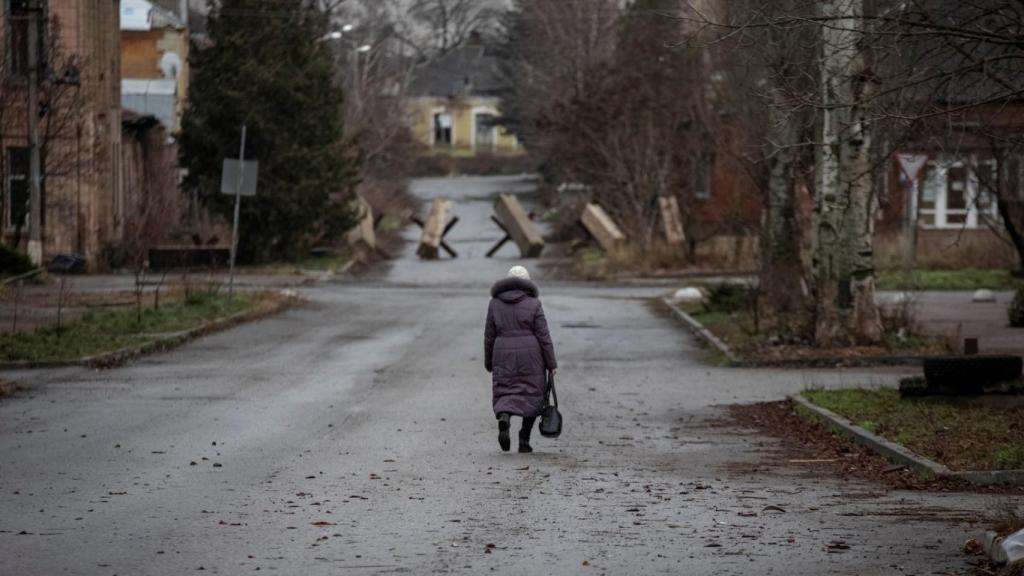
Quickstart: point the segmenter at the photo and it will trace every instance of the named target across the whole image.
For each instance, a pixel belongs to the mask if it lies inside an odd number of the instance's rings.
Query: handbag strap
[[[548,375],[548,392],[554,401],[552,405],[556,408],[558,407],[557,393],[555,389],[554,381],[554,377],[549,370]]]

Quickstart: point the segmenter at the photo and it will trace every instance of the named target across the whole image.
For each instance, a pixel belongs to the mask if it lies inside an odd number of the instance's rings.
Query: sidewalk
[[[975,337],[979,338],[979,351],[984,354],[1024,354],[1024,328],[1012,328],[1008,326],[1007,308],[1013,296],[1013,291],[995,292],[996,302],[972,303],[972,291],[930,291],[910,294],[915,306],[917,320],[922,330],[929,334],[954,337],[959,345],[963,338]],[[892,302],[901,292],[880,292],[878,298],[880,302]]]

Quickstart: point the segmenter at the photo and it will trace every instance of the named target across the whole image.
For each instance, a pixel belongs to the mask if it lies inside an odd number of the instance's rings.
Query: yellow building
[[[415,138],[431,152],[463,156],[472,156],[483,153],[516,155],[524,152],[515,136],[500,125],[500,94],[503,84],[495,59],[487,54],[482,46],[469,45],[456,49],[420,67],[417,71],[410,88],[407,104]]]

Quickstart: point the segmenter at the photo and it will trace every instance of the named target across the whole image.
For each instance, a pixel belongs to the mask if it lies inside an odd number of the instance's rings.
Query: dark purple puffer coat
[[[546,371],[557,367],[554,349],[536,286],[531,281],[510,277],[497,282],[491,289],[492,298],[487,314],[484,343],[485,349],[485,368],[492,373],[493,391],[493,408],[496,415],[505,412],[515,415],[529,417],[538,416],[543,408],[546,383]]]

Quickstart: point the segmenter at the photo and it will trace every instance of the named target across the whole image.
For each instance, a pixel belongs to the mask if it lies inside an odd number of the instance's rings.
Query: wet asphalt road
[[[0,403],[0,575],[219,574],[341,574],[947,574],[964,570],[958,547],[974,530],[967,520],[999,503],[997,497],[889,492],[878,486],[810,476],[800,470],[756,465],[774,456],[771,441],[708,424],[724,403],[778,399],[808,386],[845,386],[893,381],[892,374],[818,371],[725,370],[703,366],[691,338],[649,302],[665,288],[544,281],[544,272],[532,264],[556,343],[566,428],[560,440],[535,439],[533,455],[499,452],[481,343],[488,286],[515,262],[511,245],[492,261],[482,255],[500,234],[487,218],[495,191],[530,191],[528,180],[466,179],[417,181],[416,192],[426,198],[442,193],[454,199],[461,221],[449,237],[461,259],[431,263],[415,260],[412,242],[401,257],[360,280],[323,284],[303,291],[310,304],[111,371],[68,369],[7,374],[32,385],[31,394]],[[825,547],[833,540],[846,541],[850,550],[831,554]],[[770,504],[787,512],[761,511]]]

